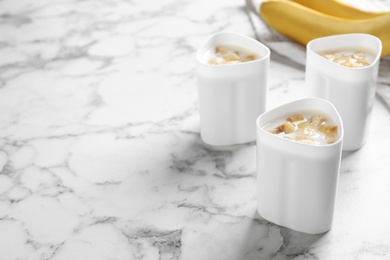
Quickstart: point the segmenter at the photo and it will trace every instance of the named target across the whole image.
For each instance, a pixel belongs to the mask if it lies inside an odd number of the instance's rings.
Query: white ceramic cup
[[[329,230],[332,225],[338,180],[341,159],[343,134],[342,120],[334,106],[328,101],[317,98],[305,98],[288,103],[266,112],[259,116],[257,120],[257,171],[258,193],[258,212],[264,218],[276,224],[298,231],[313,234],[318,234]],[[276,119],[286,118],[302,111],[312,111],[326,116],[331,119],[334,124],[338,126],[338,135],[335,143],[324,145],[311,145],[289,140],[268,132],[264,127]]]
[[[219,146],[239,144],[255,141],[256,137],[255,123],[258,116],[265,111],[266,107],[268,70],[270,57],[270,50],[263,44],[247,36],[230,32],[223,32],[212,35],[198,50],[196,55],[197,65],[197,71],[201,132],[201,138],[207,144],[214,146]],[[220,44],[236,46],[249,50],[254,53],[258,54],[260,58],[252,61],[235,64],[211,65],[207,64],[207,57],[208,53]]]
[[[375,95],[379,64],[382,47],[380,40],[372,35],[364,34],[343,34],[320,38],[310,41],[307,46],[306,75],[306,85],[309,96],[324,98],[334,104],[341,116],[343,120],[345,134],[343,143],[343,150],[348,151],[356,150],[362,147],[365,142]],[[359,68],[350,68],[335,63],[320,56],[319,53],[328,50],[346,49],[348,48],[359,49],[369,51],[372,56],[372,62],[370,66]]]

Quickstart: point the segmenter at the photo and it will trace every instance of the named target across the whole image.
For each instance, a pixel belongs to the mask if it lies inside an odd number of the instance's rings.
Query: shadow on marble
[[[257,258],[249,258],[252,259],[271,259],[275,260],[284,259],[295,259],[301,257],[305,259],[317,259],[315,254],[312,250],[314,245],[322,239],[327,236],[328,232],[320,234],[309,234],[300,232],[284,227],[275,224],[266,220],[256,211],[253,217],[253,221],[260,223],[269,227],[270,233],[274,235],[276,239],[276,233],[280,238],[280,245],[278,248],[274,248],[277,243],[275,239],[273,240],[274,246],[268,245],[259,248],[259,257]],[[265,254],[260,253],[263,250],[268,250],[271,248],[275,249],[274,252],[269,252]],[[252,235],[248,235],[249,237]]]
[[[388,83],[381,83],[377,85],[378,89],[376,94],[376,98],[381,102],[386,109],[390,112],[390,82]],[[380,94],[377,93],[379,92]]]
[[[256,145],[256,141],[251,142],[242,144],[231,145],[225,146],[213,146],[203,142],[204,141],[200,140],[201,144],[206,150],[213,151],[232,151],[243,148],[244,147],[255,145]]]
[[[342,156],[341,160],[343,161],[344,160],[350,159],[349,158],[358,152],[358,150],[356,151],[344,151],[342,152]]]

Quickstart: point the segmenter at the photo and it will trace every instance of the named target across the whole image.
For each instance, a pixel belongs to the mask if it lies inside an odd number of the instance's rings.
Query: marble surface
[[[390,259],[390,110],[380,98],[376,98],[368,141],[360,151],[343,154],[333,228],[325,234],[311,235],[296,232],[268,222],[256,213],[256,171],[254,143],[217,150],[203,144],[200,138],[194,52],[211,33],[227,30],[257,37],[243,0],[187,1],[164,0],[158,1],[89,0],[78,1],[25,0],[2,0],[0,6],[0,260],[33,259],[108,259],[195,259],[247,260],[256,259]],[[271,59],[269,81],[269,109],[300,97],[304,83],[304,67],[273,52]],[[389,60],[382,60],[379,88],[390,89]]]

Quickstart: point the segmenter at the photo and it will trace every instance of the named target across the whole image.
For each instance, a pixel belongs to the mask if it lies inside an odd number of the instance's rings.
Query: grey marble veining
[[[319,235],[302,234],[276,225],[261,218],[256,211],[256,180],[255,143],[250,143],[220,150],[204,145],[200,139],[194,53],[210,34],[224,30],[235,31],[256,38],[244,1],[136,1],[106,0],[62,1],[2,0],[0,7],[0,260],[30,259],[95,259],[195,259],[248,260],[259,259],[390,259],[390,168],[388,163],[390,142],[390,112],[378,97],[375,103],[368,142],[361,150],[343,155],[335,217],[332,231]],[[274,53],[271,58],[269,81],[269,108],[300,97],[304,83],[304,68]],[[390,77],[382,67],[381,84],[389,86]]]

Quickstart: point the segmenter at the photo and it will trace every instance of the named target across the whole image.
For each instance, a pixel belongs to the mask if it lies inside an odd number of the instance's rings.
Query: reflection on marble
[[[390,119],[389,110],[380,101],[376,101],[369,140],[363,149],[343,156],[335,218],[332,231],[319,235],[302,234],[270,223],[256,213],[255,143],[218,150],[206,146],[200,141],[195,71],[193,57],[196,49],[210,34],[225,30],[236,31],[255,38],[255,33],[245,9],[245,1],[173,1],[74,0],[62,1],[2,0],[0,6],[0,259],[12,260],[21,259],[95,259],[225,259],[390,259],[390,182],[388,158]],[[304,68],[274,54],[271,58],[269,107],[300,97],[304,80]],[[390,75],[381,80],[389,85]]]

